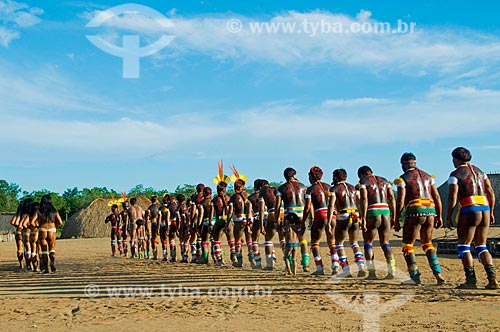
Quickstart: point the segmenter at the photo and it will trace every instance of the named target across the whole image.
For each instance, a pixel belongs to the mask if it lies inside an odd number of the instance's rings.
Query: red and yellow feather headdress
[[[247,182],[248,178],[245,175],[241,174],[238,173],[234,165],[228,167],[232,170],[233,174],[231,177],[231,180],[234,182],[238,181],[236,180],[241,180],[245,182]]]
[[[213,182],[217,185],[221,182],[226,182],[224,183],[229,184],[231,180],[232,179],[228,176],[223,174],[223,165],[222,160],[218,162],[218,173],[216,177],[214,178]]]

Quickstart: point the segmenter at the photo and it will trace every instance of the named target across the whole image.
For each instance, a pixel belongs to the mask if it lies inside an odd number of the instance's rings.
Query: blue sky
[[[70,187],[106,186],[123,192],[139,184],[173,191],[178,184],[203,182],[211,184],[219,158],[249,177],[280,181],[284,167],[295,166],[300,179],[306,181],[308,168],[316,164],[324,169],[326,181],[330,180],[333,169],[343,167],[348,170],[351,182],[356,182],[355,172],[360,165],[370,165],[376,173],[391,179],[400,175],[399,158],[404,151],[414,151],[421,168],[436,175],[438,184],[444,182],[452,168],[450,151],[458,145],[472,149],[474,163],[486,171],[500,171],[500,73],[500,25],[497,15],[500,5],[494,1],[471,2],[467,1],[291,1],[136,1],[163,14],[174,25],[167,31],[145,15],[129,13],[111,19],[99,28],[86,28],[87,23],[102,11],[126,3],[121,1],[0,1],[0,150],[3,156],[0,162],[0,177],[29,191],[45,188],[59,193]],[[176,37],[169,45],[154,55],[141,59],[139,79],[123,79],[122,59],[103,52],[88,41],[86,35],[97,34],[109,42],[120,46],[123,34],[139,34],[143,45],[153,42],[165,33]],[[319,33],[315,35],[294,31],[251,32],[252,23],[300,25],[305,22],[351,25],[355,23],[377,24],[387,22],[395,26],[399,20],[416,23],[414,33]],[[229,32],[227,22],[235,19],[241,22],[242,31]]]

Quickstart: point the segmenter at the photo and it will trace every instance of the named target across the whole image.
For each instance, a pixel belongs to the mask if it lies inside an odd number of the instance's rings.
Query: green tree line
[[[30,192],[24,191],[15,183],[10,183],[5,180],[0,180],[0,213],[11,213],[16,211],[18,206],[19,202],[26,198],[32,198],[36,201],[39,201],[43,195],[47,194],[51,195],[54,205],[61,215],[64,221],[74,213],[88,206],[94,200],[98,198],[112,199],[112,197],[119,198],[123,194],[115,190],[104,187],[85,188],[81,189],[76,187],[67,189],[61,194],[49,191],[44,189]],[[164,190],[160,190],[150,187],[144,187],[141,183],[127,192],[127,197],[145,196],[149,198],[153,195],[157,195],[161,196],[170,191]],[[188,197],[195,192],[195,185],[185,184],[176,188],[172,193],[174,195],[182,193]]]

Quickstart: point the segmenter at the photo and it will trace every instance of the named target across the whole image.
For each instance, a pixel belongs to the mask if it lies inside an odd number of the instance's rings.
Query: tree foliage
[[[19,203],[18,198],[21,192],[20,188],[17,184],[13,183],[9,183],[4,180],[0,180],[0,212],[15,212]]]
[[[185,184],[182,186],[177,186],[174,192],[174,195],[182,194],[187,198],[191,197],[195,192],[196,194],[196,185]]]

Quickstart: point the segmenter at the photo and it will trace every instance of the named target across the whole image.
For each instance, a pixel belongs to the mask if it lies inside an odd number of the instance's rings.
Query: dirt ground
[[[210,330],[227,331],[293,331],[297,330],[354,331],[500,331],[500,290],[485,290],[486,279],[483,268],[478,265],[476,269],[480,288],[476,290],[456,290],[456,286],[464,280],[461,262],[454,256],[441,255],[440,260],[448,285],[437,287],[425,256],[419,248],[416,252],[423,282],[422,286],[400,286],[401,281],[408,279],[400,245],[400,239],[394,236],[393,247],[399,272],[396,279],[368,281],[355,278],[331,279],[326,246],[321,245],[326,274],[323,278],[300,272],[296,277],[284,276],[282,256],[279,250],[276,271],[254,271],[246,263],[243,269],[143,260],[110,257],[109,238],[57,240],[57,272],[48,275],[19,271],[17,267],[15,242],[0,242],[0,330],[5,331],[100,331],[104,330],[185,331]],[[379,278],[385,275],[382,250],[377,247],[375,251]],[[357,271],[350,248],[348,255],[353,276]],[[435,238],[444,236],[444,231],[435,233]],[[500,268],[500,259],[495,258],[495,265]],[[491,233],[500,233],[497,227]]]

